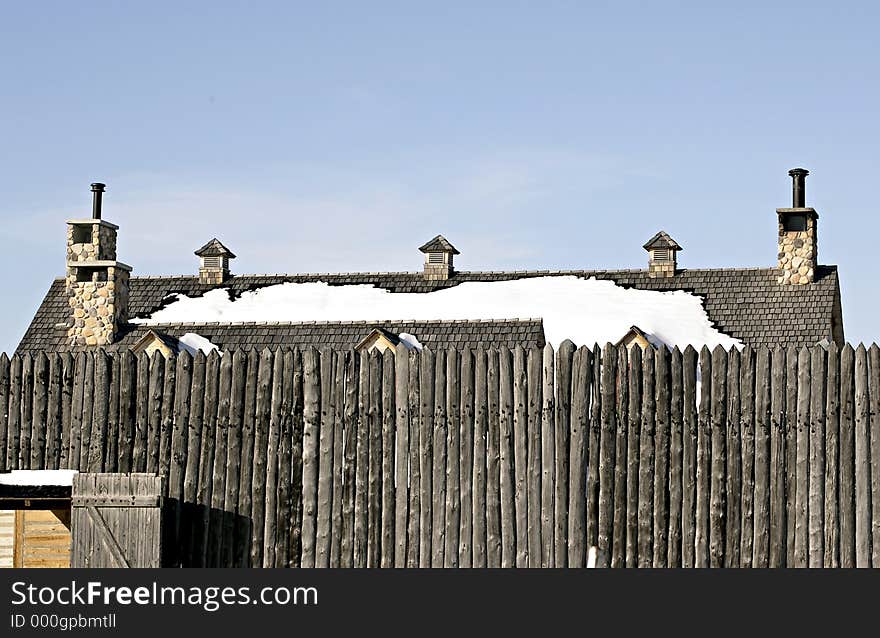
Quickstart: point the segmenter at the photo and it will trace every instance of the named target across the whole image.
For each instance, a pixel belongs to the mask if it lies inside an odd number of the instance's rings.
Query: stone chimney
[[[224,283],[230,276],[229,265],[229,260],[237,257],[217,239],[213,239],[193,253],[200,257],[199,279],[200,283],[212,285]]]
[[[102,197],[105,187],[103,183],[92,183],[91,188],[93,195],[92,219],[73,219],[67,221],[66,289],[70,311],[67,334],[69,346],[105,346],[113,343],[120,326],[128,321],[129,275],[131,267],[116,260],[116,243],[118,226],[102,219]]]
[[[670,237],[666,232],[661,230],[646,243],[643,247],[649,254],[648,273],[651,278],[672,277],[675,275],[677,267],[677,252],[682,250],[681,246]]]
[[[454,255],[460,254],[458,250],[441,235],[437,235],[418,249],[425,254],[424,271],[424,277],[428,280],[448,280],[454,273],[454,268],[453,259]]]
[[[788,171],[793,180],[792,189],[792,208],[777,208],[778,222],[778,283],[788,285],[800,285],[812,283],[815,279],[815,272],[817,261],[817,222],[818,216],[815,210],[805,206],[805,179],[809,172],[801,167]]]

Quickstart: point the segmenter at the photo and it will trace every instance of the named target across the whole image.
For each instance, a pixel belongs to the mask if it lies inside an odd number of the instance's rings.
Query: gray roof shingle
[[[646,270],[456,272],[449,280],[426,280],[421,273],[325,273],[234,276],[221,285],[202,284],[196,276],[131,277],[129,308],[131,317],[147,317],[174,300],[176,295],[199,296],[214,288],[226,288],[233,299],[244,292],[279,283],[325,282],[330,285],[368,284],[393,292],[427,293],[474,281],[498,281],[547,276],[573,276],[613,281],[620,286],[659,291],[686,291],[701,297],[709,319],[718,330],[751,345],[811,346],[824,338],[842,340],[842,327],[835,325],[835,315],[839,315],[840,297],[837,266],[818,266],[814,283],[807,285],[778,285],[778,270],[773,268],[680,270],[671,278],[650,278]],[[467,335],[464,343],[472,347],[479,343],[544,345],[544,334],[540,319],[524,321],[408,321],[396,319],[386,322],[291,324],[173,324],[153,327],[174,336],[195,331],[225,348],[243,344],[256,347],[278,343],[271,338],[280,334],[282,346],[306,345],[354,344],[375,327],[414,334],[423,344],[433,348],[463,343],[453,337]],[[68,320],[69,308],[62,278],[54,281],[18,347],[18,351],[65,350],[66,330],[56,326]],[[123,327],[119,345],[131,344],[144,329],[133,324]]]

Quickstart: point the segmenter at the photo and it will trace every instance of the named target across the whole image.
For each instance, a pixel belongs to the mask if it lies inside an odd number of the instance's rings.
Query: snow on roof
[[[178,338],[178,344],[181,351],[185,351],[194,356],[199,350],[206,355],[215,350],[218,350],[218,347],[205,337],[195,333],[186,333]]]
[[[77,470],[13,470],[9,472],[0,473],[0,485],[38,486],[43,485],[72,486],[73,475],[77,474]]]
[[[470,320],[527,317],[542,317],[547,342],[557,346],[567,338],[581,346],[617,341],[635,324],[669,346],[742,346],[741,342],[716,330],[709,321],[700,297],[683,291],[662,292],[625,288],[606,280],[586,279],[574,276],[553,276],[489,282],[464,282],[456,286],[428,293],[394,293],[369,285],[331,286],[324,282],[284,283],[245,292],[233,301],[225,288],[214,289],[199,297],[182,296],[146,318],[132,319],[133,323],[147,324],[185,322],[268,322],[420,320]]]

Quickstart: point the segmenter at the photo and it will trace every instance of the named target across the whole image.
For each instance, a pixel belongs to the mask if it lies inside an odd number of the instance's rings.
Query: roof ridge
[[[137,327],[154,328],[221,327],[238,326],[242,327],[253,326],[275,326],[282,327],[312,325],[331,325],[396,324],[476,324],[487,323],[518,324],[542,322],[544,318],[538,317],[532,318],[506,318],[482,319],[399,319],[320,321],[283,322],[275,321],[215,322],[164,322],[150,323],[138,321],[131,321],[126,325]]]

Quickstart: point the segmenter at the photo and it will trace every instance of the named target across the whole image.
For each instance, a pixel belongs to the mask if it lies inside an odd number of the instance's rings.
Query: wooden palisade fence
[[[0,357],[0,469],[69,468],[92,472],[151,472],[166,476],[172,506],[166,516],[170,565],[194,566],[491,567],[584,566],[590,545],[612,567],[880,566],[880,352],[879,347],[679,351],[576,347],[567,341],[557,349],[389,352],[266,350],[167,358],[97,352]]]

